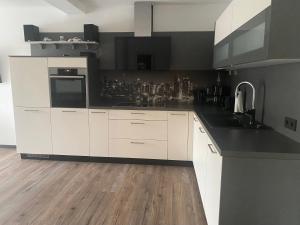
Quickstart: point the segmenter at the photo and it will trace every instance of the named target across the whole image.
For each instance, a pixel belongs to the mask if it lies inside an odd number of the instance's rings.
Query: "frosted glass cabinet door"
[[[221,42],[216,46],[215,45],[214,52],[214,67],[217,68],[224,67],[228,67],[230,64],[230,42],[225,40]]]
[[[263,60],[267,58],[268,54],[268,48],[270,24],[270,9],[266,9],[257,16],[252,19],[233,33],[232,37],[231,48],[231,58],[232,64],[237,65],[235,64],[250,63],[256,61]]]
[[[256,26],[248,30],[248,31],[240,35],[233,40],[233,56],[237,56],[243,54],[263,48],[264,48],[265,40],[266,23],[264,22]]]

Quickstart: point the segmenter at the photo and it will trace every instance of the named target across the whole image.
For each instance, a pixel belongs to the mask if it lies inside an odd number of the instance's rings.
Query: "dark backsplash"
[[[100,71],[97,83],[92,89],[96,92],[92,94],[92,99],[90,100],[92,105],[122,105],[131,104],[151,106],[156,105],[154,106],[169,104],[193,104],[193,91],[197,89],[201,89],[215,84],[217,77],[215,71],[176,71],[154,72],[123,71],[125,72],[117,71]]]

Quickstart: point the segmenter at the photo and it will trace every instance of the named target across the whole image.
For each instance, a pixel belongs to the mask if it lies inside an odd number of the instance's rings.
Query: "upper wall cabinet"
[[[214,68],[240,68],[264,66],[283,63],[296,62],[300,61],[300,48],[296,47],[299,45],[300,33],[298,28],[300,25],[300,17],[299,13],[300,7],[300,2],[293,0],[234,0],[225,11],[232,11],[231,33],[226,36],[226,29],[228,32],[228,15],[226,18],[224,13],[222,15],[216,23],[214,58]],[[225,23],[221,21],[225,19]]]
[[[271,4],[272,0],[235,0],[231,3],[232,13],[232,24],[231,22],[232,28],[232,32],[238,29],[247,22],[267,8],[272,5]]]
[[[216,22],[215,27],[215,45],[219,43],[219,42],[223,40],[232,33],[232,27],[233,9],[232,2],[224,11]]]
[[[11,78],[12,88],[14,105],[20,107],[50,107],[49,82],[48,73],[47,58],[35,57],[10,57]]]

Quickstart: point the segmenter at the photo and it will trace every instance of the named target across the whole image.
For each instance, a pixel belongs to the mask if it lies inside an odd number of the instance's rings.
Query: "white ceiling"
[[[0,0],[0,7],[27,7],[46,6],[49,4],[43,0]],[[128,4],[131,5],[137,0],[80,0],[85,6],[89,8],[94,7],[103,7],[107,5],[113,5],[117,4],[126,5]],[[146,1],[150,1],[160,3],[174,3],[181,4],[196,3],[203,4],[220,3],[224,3],[232,1],[230,0],[143,0]]]

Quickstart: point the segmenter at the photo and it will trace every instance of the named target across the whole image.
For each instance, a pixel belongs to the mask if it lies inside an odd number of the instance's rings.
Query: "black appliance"
[[[50,87],[51,97],[51,106],[61,108],[86,108],[88,105],[88,95],[87,74],[86,69],[70,68],[49,68],[50,76],[50,83],[51,89]]]
[[[23,25],[24,31],[24,38],[26,42],[31,41],[40,41],[40,36],[39,27],[32,25]]]
[[[88,41],[99,42],[99,30],[98,26],[97,26],[93,24],[84,24],[84,41]]]
[[[156,70],[169,70],[170,66],[171,50],[171,37],[118,37],[115,39],[116,53],[116,69],[121,70],[149,70],[147,71]]]

